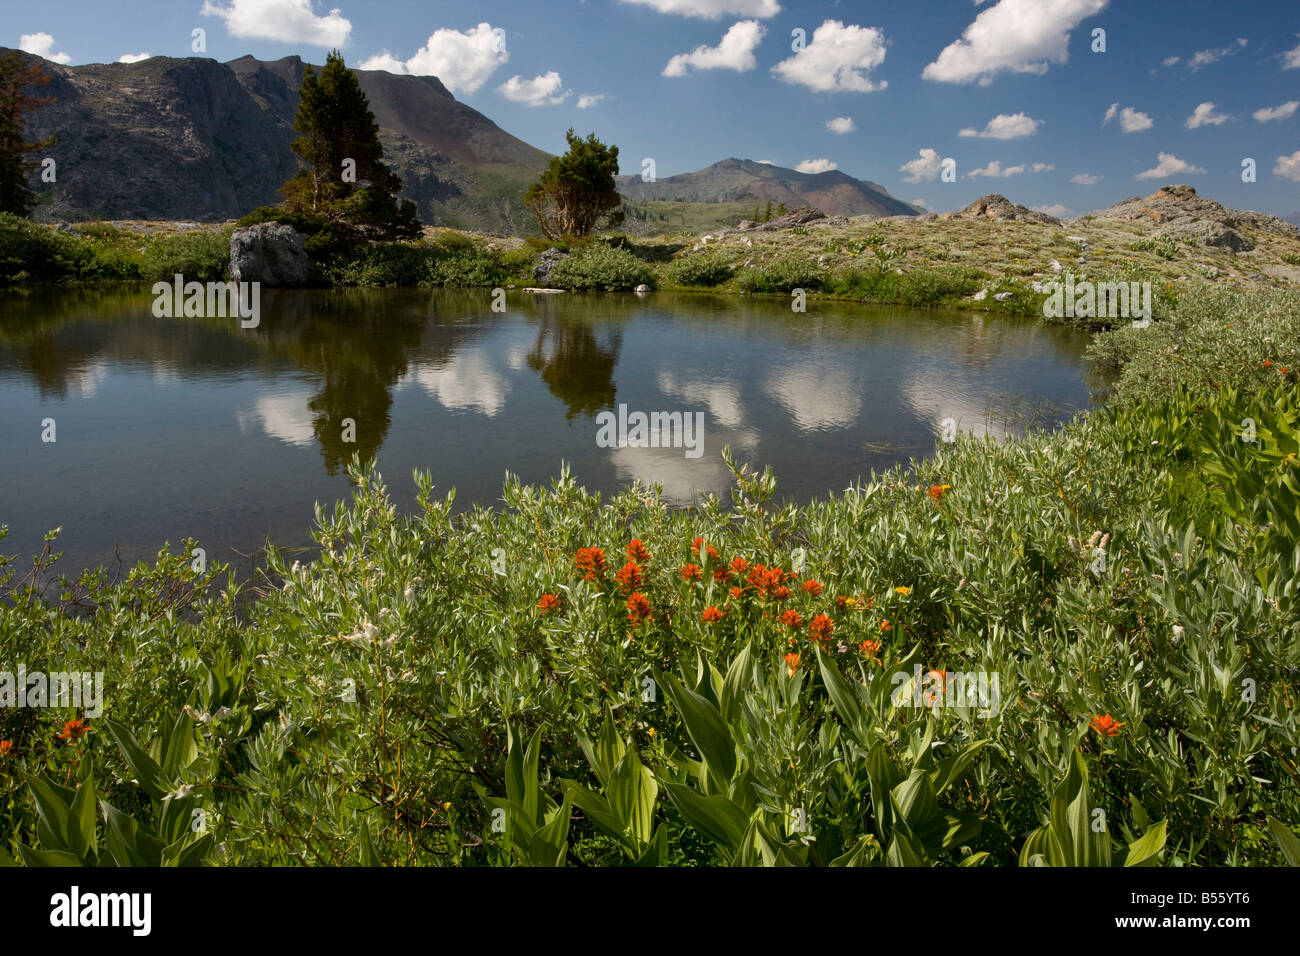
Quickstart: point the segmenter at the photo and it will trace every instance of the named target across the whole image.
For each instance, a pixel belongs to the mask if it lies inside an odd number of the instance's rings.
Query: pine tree
[[[553,158],[539,180],[530,187],[525,196],[525,204],[534,214],[545,236],[554,240],[566,235],[585,236],[608,214],[607,225],[616,225],[623,217],[619,208],[623,200],[617,191],[614,177],[618,172],[618,146],[605,146],[591,133],[584,141],[570,128],[565,135],[570,149],[563,155]]]
[[[306,164],[281,188],[291,211],[320,215],[348,227],[361,237],[390,239],[415,238],[421,231],[413,201],[397,201],[402,181],[384,162],[379,130],[355,73],[346,67],[341,53],[332,50],[319,74],[309,64],[304,72],[294,126],[298,136],[291,148]]]
[[[762,221],[767,222],[771,220],[772,216],[772,201],[768,199]]]
[[[55,137],[35,142],[24,141],[24,130],[28,116],[35,108],[53,101],[53,97],[37,97],[28,92],[29,88],[47,86],[51,81],[38,62],[27,63],[22,53],[12,52],[0,58],[0,211],[27,217],[36,204],[36,195],[27,187],[28,174],[41,164],[25,159],[30,154],[53,145]]]

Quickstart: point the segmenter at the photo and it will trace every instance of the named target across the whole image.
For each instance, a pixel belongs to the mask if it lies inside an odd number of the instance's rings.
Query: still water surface
[[[375,457],[398,505],[413,507],[412,468],[430,471],[439,490],[457,489],[457,505],[498,503],[506,470],[545,485],[566,461],[588,489],[612,492],[636,478],[662,483],[666,497],[683,505],[699,492],[726,493],[730,481],[720,453],[729,444],[739,461],[774,466],[781,495],[798,501],[842,489],[858,477],[930,453],[947,417],[963,430],[1005,435],[1067,419],[1100,388],[1082,357],[1086,335],[1029,321],[959,313],[812,303],[803,315],[782,301],[679,295],[535,296],[511,292],[504,315],[491,312],[489,291],[263,291],[260,326],[242,330],[237,319],[157,319],[147,291],[79,289],[0,294],[0,523],[11,527],[0,554],[36,554],[43,532],[60,525],[67,571],[109,562],[118,547],[128,562],[153,555],[166,542],[195,536],[211,558],[242,563],[270,537],[283,546],[308,545],[314,503],[348,499],[344,463],[353,452]],[[683,448],[598,447],[598,414],[621,406],[633,411],[703,413],[703,454],[692,459]],[[44,419],[55,420],[55,442],[42,442]],[[345,442],[345,418],[355,421],[355,442]]]

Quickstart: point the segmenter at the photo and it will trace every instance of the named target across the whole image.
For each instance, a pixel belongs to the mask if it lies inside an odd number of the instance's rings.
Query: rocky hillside
[[[725,203],[750,202],[759,205],[784,203],[788,210],[809,205],[832,217],[917,215],[914,207],[893,197],[882,186],[853,178],[838,170],[811,174],[748,160],[730,158],[698,171],[645,182],[639,174],[616,177],[619,193],[634,201],[668,200],[701,203]]]
[[[1187,185],[1172,185],[1163,187],[1149,196],[1126,199],[1095,215],[1100,219],[1148,222],[1155,226],[1154,235],[1182,241],[1189,239],[1201,245],[1226,248],[1234,252],[1246,252],[1254,249],[1254,242],[1250,237],[1251,232],[1263,232],[1290,237],[1300,236],[1300,230],[1287,220],[1267,214],[1226,208],[1218,202],[1198,196],[1194,188]]]
[[[248,56],[223,64],[211,59],[156,57],[133,64],[94,64],[72,67],[41,61],[53,80],[46,92],[57,100],[34,113],[28,135],[39,138],[56,132],[60,141],[46,154],[57,160],[57,177],[51,201],[38,207],[37,216],[45,220],[152,219],[219,221],[237,217],[257,206],[278,201],[277,189],[295,169],[292,124],[304,62],[295,56],[267,63]],[[483,115],[456,100],[435,77],[400,76],[378,71],[356,71],[381,130],[387,158],[404,183],[404,197],[415,200],[425,223],[512,233],[529,231],[531,220],[522,205],[522,193],[546,164],[549,156],[505,132]],[[38,192],[50,193],[50,185],[35,183]]]
[[[1057,225],[1059,220],[1049,215],[1029,209],[1021,205],[1013,203],[1001,194],[990,194],[976,200],[962,210],[941,214],[940,219],[970,219],[1023,221]]]

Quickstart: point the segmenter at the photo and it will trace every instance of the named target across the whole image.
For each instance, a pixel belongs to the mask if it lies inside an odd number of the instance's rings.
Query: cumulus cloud
[[[150,58],[151,54],[146,52],[135,54],[125,54],[120,57],[117,62],[125,64],[140,62]]]
[[[65,53],[53,53],[52,49],[56,42],[52,35],[42,32],[22,35],[19,41],[19,49],[26,52],[60,64],[67,64],[71,62],[71,57]]]
[[[765,165],[775,166],[777,165],[775,161],[770,159],[761,159],[756,161],[757,163]]]
[[[942,82],[965,83],[976,81],[987,86],[997,73],[1006,72],[1042,75],[1047,72],[1050,63],[1062,64],[1068,61],[1068,43],[1071,30],[1082,21],[1107,8],[1108,0],[1000,0],[995,5],[981,12],[958,39],[943,49],[935,61],[925,67],[922,74],[924,79]]]
[[[1055,167],[1051,164],[1037,162],[1032,164],[1031,171],[1034,173],[1039,173],[1047,171],[1054,171]]]
[[[403,61],[386,51],[362,62],[359,68],[382,70],[389,72],[436,76],[452,93],[473,94],[481,88],[498,68],[509,60],[504,28],[493,28],[488,22],[482,22],[473,28],[462,32],[448,28],[437,29],[413,56]]]
[[[1100,175],[1083,173],[1079,173],[1072,177],[1070,182],[1074,184],[1087,186],[1094,185],[1104,178]]]
[[[621,0],[621,2],[651,7],[660,13],[673,14],[710,19],[718,19],[723,16],[736,16],[757,17],[763,19],[772,17],[781,11],[778,0]]]
[[[1162,66],[1166,67],[1166,68],[1174,66],[1181,62],[1181,56],[1169,56],[1162,61]]]
[[[899,171],[905,173],[904,181],[914,183],[924,181],[933,181],[937,179],[942,169],[943,160],[937,151],[927,148],[919,150],[918,158],[912,160],[899,167]]]
[[[1300,150],[1289,156],[1279,156],[1272,172],[1276,175],[1300,183]]]
[[[351,32],[351,24],[338,9],[332,9],[324,17],[313,13],[312,0],[231,0],[227,3],[204,0],[199,14],[220,18],[231,36],[252,39],[263,39],[331,48],[346,46]]]
[[[825,158],[802,160],[795,168],[797,172],[803,173],[814,174],[821,173],[833,170],[837,168],[837,163]]]
[[[994,160],[981,169],[972,170],[967,176],[972,179],[981,176],[993,178],[1004,178],[1025,173],[1027,167],[1024,164],[1003,168],[1000,161]]]
[[[578,99],[577,104],[577,109],[587,109],[595,106],[605,99],[605,94],[581,94]]]
[[[1300,68],[1300,44],[1296,47],[1284,53],[1282,67],[1284,69],[1295,69]]]
[[[1213,102],[1203,102],[1196,107],[1193,113],[1185,122],[1185,127],[1189,129],[1195,129],[1208,125],[1219,126],[1229,121],[1231,117],[1227,114],[1217,113]]]
[[[1038,127],[1044,121],[1032,119],[1022,112],[1015,114],[1000,114],[988,121],[983,129],[966,128],[959,131],[959,137],[968,137],[1007,140],[1033,135]]]
[[[816,92],[840,91],[855,92],[871,92],[887,88],[887,82],[872,82],[867,74],[884,62],[886,55],[884,35],[878,28],[844,24],[837,20],[826,20],[814,32],[810,41],[793,56],[776,64],[771,71],[783,81],[802,85]]]
[[[1112,103],[1105,114],[1102,126],[1106,126],[1110,121],[1118,116],[1121,128],[1126,133],[1140,132],[1149,129],[1154,125],[1150,116],[1131,107],[1120,108],[1118,103]]]
[[[1243,38],[1237,38],[1234,43],[1221,48],[1197,51],[1187,61],[1188,69],[1195,71],[1219,61],[1228,56],[1237,54],[1247,47],[1248,41]]]
[[[689,53],[677,54],[670,59],[662,72],[664,76],[673,77],[686,76],[690,67],[697,70],[718,69],[728,69],[743,72],[753,69],[758,65],[753,53],[764,36],[765,28],[756,20],[743,20],[730,27],[716,47],[701,45]]]
[[[558,104],[564,101],[571,91],[560,92],[562,81],[561,75],[553,70],[530,79],[516,75],[498,87],[497,92],[507,99],[533,107]]]
[[[841,135],[853,132],[856,128],[855,124],[852,118],[848,117],[836,117],[826,122],[827,129],[834,133]]]
[[[1254,112],[1252,117],[1257,121],[1263,123],[1272,121],[1288,119],[1295,114],[1300,105],[1300,101],[1289,101],[1279,106],[1268,108],[1263,108]]]
[[[1158,165],[1135,176],[1138,180],[1164,178],[1180,174],[1205,174],[1206,170],[1178,158],[1172,154],[1162,152],[1158,154]]]
[[[1033,210],[1058,218],[1065,218],[1071,215],[1072,211],[1063,205],[1058,203],[1058,204],[1034,206]]]

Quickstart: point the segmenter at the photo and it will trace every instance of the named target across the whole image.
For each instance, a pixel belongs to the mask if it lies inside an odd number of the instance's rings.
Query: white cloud
[[[1283,69],[1295,69],[1300,68],[1300,44],[1294,48],[1288,51],[1283,54]]]
[[[1185,122],[1185,127],[1189,129],[1196,129],[1206,125],[1220,126],[1232,119],[1229,115],[1215,112],[1215,104],[1211,102],[1203,102],[1196,107],[1193,114]]]
[[[911,205],[928,210],[930,208],[928,203],[925,199],[918,198],[911,201]]]
[[[1057,203],[1052,205],[1043,205],[1031,207],[1036,211],[1058,218],[1065,218],[1071,215],[1071,210],[1061,204]]]
[[[497,92],[507,99],[533,107],[558,104],[564,101],[571,91],[558,92],[562,85],[562,78],[556,71],[550,71],[546,73],[527,80],[517,74],[498,87]]]
[[[855,131],[856,127],[852,118],[848,117],[836,117],[826,122],[826,128],[832,132],[841,135],[850,133]]]
[[[1272,172],[1276,175],[1300,183],[1300,150],[1289,156],[1279,156]]]
[[[1047,73],[1049,63],[1063,64],[1068,61],[1069,32],[1079,23],[1107,8],[1108,0],[1000,0],[996,4],[980,13],[957,40],[950,44],[922,72],[923,79],[943,82],[964,83],[977,81],[987,86],[998,72],[1041,74]]]
[[[1196,52],[1187,62],[1188,68],[1195,71],[1203,67],[1214,63],[1226,57],[1240,52],[1246,48],[1248,41],[1243,38],[1237,38],[1233,44],[1217,49],[1209,49]]]
[[[825,158],[819,158],[801,161],[795,168],[796,172],[814,174],[821,173],[833,170],[837,168],[837,163]]]
[[[1055,169],[1054,165],[1040,162],[1032,163],[1031,171],[1035,174],[1048,171],[1054,171]]]
[[[743,20],[731,26],[716,47],[701,45],[689,53],[677,54],[670,59],[662,72],[664,76],[673,77],[686,76],[689,67],[697,70],[718,69],[728,69],[742,72],[753,69],[758,65],[753,53],[764,36],[765,28],[756,20]]]
[[[1289,101],[1279,106],[1270,108],[1264,108],[1256,111],[1252,114],[1254,119],[1261,123],[1289,119],[1300,107],[1300,101]]]
[[[358,69],[365,70],[383,71],[400,75],[405,74],[409,72],[404,61],[394,55],[389,50],[385,49],[380,53],[365,59],[359,63]]]
[[[775,161],[770,159],[761,159],[756,161],[757,163],[765,165],[775,166],[777,165]]]
[[[458,351],[455,361],[440,365],[415,363],[402,379],[402,384],[415,383],[446,409],[460,411],[476,411],[491,418],[504,408],[511,389],[511,379],[501,373],[486,349],[476,346]]]
[[[818,92],[836,91],[871,92],[886,88],[887,82],[873,83],[866,74],[883,63],[886,57],[884,34],[878,29],[844,24],[837,20],[826,20],[814,32],[810,41],[793,56],[774,65],[772,72],[785,82],[800,84]]]
[[[1166,68],[1174,66],[1181,62],[1181,56],[1169,56],[1162,61],[1162,66],[1166,67]]]
[[[595,106],[605,99],[605,94],[581,94],[578,99],[577,104],[577,109],[587,109]]]
[[[481,88],[498,68],[509,60],[504,28],[493,28],[488,22],[482,22],[473,28],[463,32],[448,28],[436,30],[410,59],[402,61],[387,51],[363,61],[359,68],[385,70],[389,72],[436,76],[452,93],[473,94]]]
[[[1178,158],[1172,154],[1162,152],[1158,154],[1158,165],[1149,170],[1139,173],[1134,177],[1140,180],[1162,178],[1180,174],[1205,174],[1206,170]]]
[[[312,0],[229,0],[228,6],[211,0],[204,0],[199,14],[221,18],[231,36],[253,39],[263,39],[333,48],[346,47],[351,31],[351,24],[338,9],[331,9],[326,16],[317,16],[312,10]]]
[[[150,58],[151,55],[147,52],[143,52],[136,54],[125,54],[118,58],[118,63],[129,64],[143,61]]]
[[[1112,103],[1105,114],[1102,126],[1105,126],[1118,115],[1122,130],[1126,133],[1140,132],[1149,129],[1154,125],[1150,116],[1131,107],[1120,109],[1118,103]]]
[[[312,411],[309,406],[312,395],[308,390],[258,398],[250,409],[236,411],[236,421],[241,432],[247,431],[250,426],[259,428],[268,436],[297,447],[311,447],[315,442]]]
[[[51,34],[42,32],[22,35],[19,41],[19,49],[26,52],[60,64],[67,64],[71,62],[71,57],[65,53],[53,53],[52,49],[56,41]]]
[[[1025,164],[1003,168],[1000,161],[993,160],[985,168],[973,170],[966,175],[970,178],[975,178],[981,176],[995,178],[1005,178],[1016,175],[1023,174],[1026,170]]]
[[[621,0],[621,2],[651,7],[661,13],[674,14],[710,19],[718,19],[724,15],[769,18],[780,12],[781,8],[777,0]]]
[[[972,128],[966,128],[959,131],[959,137],[970,137],[1007,140],[1033,135],[1038,127],[1044,121],[1032,119],[1022,112],[1015,114],[1000,114],[988,121],[983,130]]]
[[[1074,184],[1087,186],[1094,185],[1102,180],[1103,176],[1094,174],[1080,173],[1072,177],[1070,182]]]
[[[932,149],[926,148],[920,150],[918,158],[910,161],[899,167],[899,171],[905,173],[904,181],[914,183],[924,181],[933,181],[937,179],[941,171],[943,161],[938,152]]]

